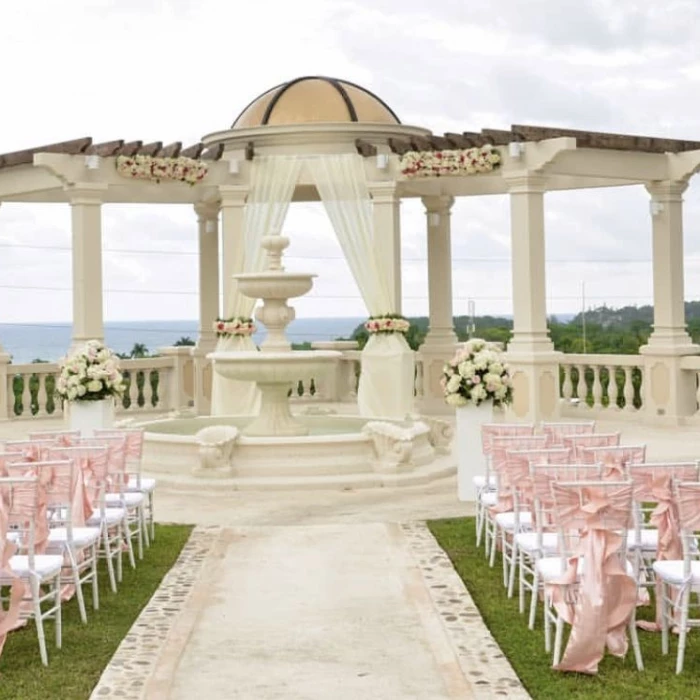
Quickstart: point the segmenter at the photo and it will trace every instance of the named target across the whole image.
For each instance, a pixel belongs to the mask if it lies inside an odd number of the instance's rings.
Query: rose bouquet
[[[370,335],[377,334],[407,333],[410,328],[410,322],[402,316],[397,314],[385,314],[378,316],[372,316],[365,322],[364,326]]]
[[[453,406],[463,406],[471,402],[477,405],[490,399],[496,407],[512,402],[512,384],[508,366],[504,361],[502,352],[498,346],[480,339],[472,339],[464,344],[449,363],[445,364],[441,383],[443,387],[446,402]]]
[[[134,156],[118,156],[116,160],[116,169],[121,176],[137,179],[152,180],[158,183],[162,180],[169,180],[185,182],[190,185],[195,185],[205,177],[208,171],[207,163],[186,157],[155,157],[144,155],[136,155]]]
[[[91,340],[68,356],[61,364],[61,371],[56,384],[56,390],[59,396],[65,400],[72,401],[96,401],[111,397],[121,397],[126,388],[123,376],[119,368],[119,359],[112,351],[97,340]]]
[[[249,336],[255,333],[257,329],[252,318],[235,317],[228,319],[218,319],[214,322],[213,326],[218,337],[228,338],[234,336]]]

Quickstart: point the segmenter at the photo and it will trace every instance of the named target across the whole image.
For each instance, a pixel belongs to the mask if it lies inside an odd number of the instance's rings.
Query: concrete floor
[[[426,585],[402,538],[397,523],[468,514],[470,509],[456,500],[456,479],[448,478],[423,487],[350,491],[258,492],[184,491],[176,486],[157,488],[158,520],[221,526],[220,536],[190,602],[191,628],[177,643],[163,651],[156,676],[169,681],[150,688],[148,698],[240,698],[244,700],[355,700],[359,698],[385,700],[472,698],[469,683],[460,671],[443,626],[426,595]],[[642,425],[601,423],[599,431],[620,430],[624,444],[648,444],[648,460],[700,458],[700,428],[649,428]],[[30,429],[26,423],[0,423],[0,438],[21,437]],[[38,421],[35,429],[56,429],[56,422]]]

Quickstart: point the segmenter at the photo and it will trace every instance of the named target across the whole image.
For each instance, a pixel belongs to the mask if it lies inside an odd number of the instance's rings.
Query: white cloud
[[[251,99],[273,85],[299,75],[320,73],[345,77],[376,91],[407,122],[429,127],[437,133],[529,123],[697,139],[700,132],[700,72],[695,49],[700,39],[700,6],[692,0],[671,0],[661,5],[651,0],[497,0],[487,3],[442,0],[427,7],[423,0],[301,0],[295,3],[265,0],[242,4],[213,0],[35,0],[0,4],[0,27],[11,27],[0,46],[0,60],[4,66],[0,153],[91,134],[97,142],[114,138],[194,142],[207,133],[226,128]],[[589,296],[615,304],[651,301],[651,270],[648,262],[589,263],[576,260],[650,260],[651,240],[646,193],[639,188],[547,195],[548,292],[551,312],[578,311],[582,281]],[[190,208],[171,206],[108,206],[103,210],[105,313],[109,320],[194,318],[197,312],[197,235],[194,215]],[[70,319],[70,253],[70,215],[67,206],[5,204],[0,209],[0,321]],[[507,197],[481,198],[458,201],[453,216],[455,312],[464,313],[469,298],[477,299],[477,312],[510,312],[510,227]],[[312,295],[296,302],[299,316],[364,315],[364,306],[321,205],[294,205],[284,229],[292,239],[287,266],[319,274]],[[427,273],[424,218],[420,201],[403,203],[404,305],[406,313],[427,313]],[[695,273],[700,266],[700,190],[693,184],[686,194],[687,270]],[[695,275],[686,277],[687,298],[700,297]]]

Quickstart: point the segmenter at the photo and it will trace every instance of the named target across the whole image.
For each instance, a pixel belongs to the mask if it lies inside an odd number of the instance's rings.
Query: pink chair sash
[[[567,571],[550,589],[553,601],[559,613],[573,628],[561,662],[556,666],[556,670],[595,674],[606,647],[614,656],[625,656],[628,646],[626,626],[636,604],[636,584],[626,573],[620,561],[620,552],[623,540],[614,530],[625,530],[629,525],[632,486],[625,486],[613,491],[602,492],[593,488],[586,488],[585,504],[581,504],[579,490],[561,486],[554,482],[552,489],[555,499],[558,522],[564,531],[584,524],[577,552],[569,559]],[[585,558],[585,566],[578,585],[578,594],[574,603],[569,602],[563,587],[577,585],[579,560]]]
[[[9,602],[7,611],[0,606],[0,654],[1,654],[6,640],[7,634],[20,625],[20,609],[26,586],[10,567],[10,560],[17,550],[17,546],[7,539],[8,525],[8,516],[4,498],[0,497],[0,575],[5,580],[11,580]]]

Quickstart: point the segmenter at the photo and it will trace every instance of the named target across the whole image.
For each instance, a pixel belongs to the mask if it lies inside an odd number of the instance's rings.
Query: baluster
[[[43,417],[48,415],[47,405],[48,399],[48,392],[46,384],[47,375],[43,374],[37,374],[38,384],[36,396],[37,405],[38,409],[36,415],[38,417]]]
[[[696,374],[696,414],[700,412],[700,370]]]
[[[144,410],[151,410],[154,408],[152,400],[153,398],[153,390],[151,382],[151,370],[144,370],[144,384],[143,388],[144,406],[143,405]]]
[[[632,378],[633,367],[624,367],[625,379],[624,389],[625,407],[625,411],[635,411],[634,400],[634,388]]]
[[[601,377],[601,366],[597,365],[592,366],[593,374],[592,394],[593,398],[593,407],[596,409],[602,409],[603,407],[602,401],[603,393],[603,389]]]
[[[585,407],[587,407],[587,400],[588,390],[587,385],[585,379],[585,373],[586,365],[577,365],[578,374],[577,391],[577,396],[581,404]]]
[[[138,378],[138,373],[135,369],[130,371],[130,380],[128,392],[130,402],[129,411],[138,411],[140,407],[138,401],[139,397]]]
[[[8,417],[13,418],[15,417],[15,407],[16,401],[14,387],[15,374],[9,373],[7,377],[7,391],[6,395],[7,399],[7,413]]]
[[[361,362],[357,360],[350,361],[350,371],[348,372],[349,384],[349,394],[351,401],[357,397],[357,392],[359,381],[359,374],[361,371]]]
[[[23,389],[22,390],[22,418],[32,418],[31,405],[31,397],[30,384],[31,374],[22,374]]]
[[[609,379],[608,383],[607,392],[609,401],[608,408],[612,410],[617,410],[618,408],[617,402],[619,394],[617,382],[617,366],[607,366]]]
[[[562,366],[564,376],[562,386],[562,397],[568,402],[573,396],[572,369],[571,365],[564,365]]]
[[[422,399],[424,395],[424,366],[422,361],[416,363],[416,370],[414,384],[414,396],[418,399]]]

